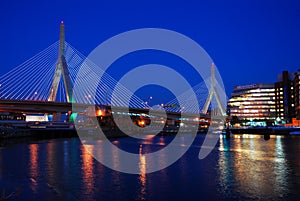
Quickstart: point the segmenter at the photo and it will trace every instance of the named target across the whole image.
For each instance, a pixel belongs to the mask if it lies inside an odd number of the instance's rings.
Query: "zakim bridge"
[[[149,106],[149,102],[147,102],[133,94],[130,100],[130,109],[123,100],[122,95],[127,96],[129,91],[124,86],[118,87],[118,93],[122,96],[118,97],[112,97],[114,89],[118,82],[101,68],[91,61],[67,42],[65,40],[65,25],[62,21],[60,24],[60,35],[59,40],[26,61],[0,77],[0,110],[3,120],[3,114],[17,114],[16,116],[24,121],[26,115],[37,114],[44,116],[50,121],[74,121],[72,116],[77,116],[79,112],[84,118],[78,121],[87,121],[88,117],[95,115],[101,117],[100,121],[111,115],[111,99],[114,98],[114,108],[118,108],[118,114],[125,115],[130,115],[135,122],[142,127],[146,126],[151,117],[159,119],[161,111],[167,115],[167,121],[163,123],[175,126],[175,124],[179,125],[182,112],[189,115],[191,121],[197,124],[202,123],[206,127],[212,113],[214,112],[221,116],[225,116],[224,101],[221,100],[217,89],[220,84],[215,80],[214,65],[212,62],[211,71],[211,76],[206,80],[199,83],[191,89],[196,96],[198,103],[187,97],[188,92],[182,93],[181,97],[184,101],[184,108],[179,104],[177,98],[157,107],[158,111],[156,116],[149,116],[149,110],[156,110]],[[96,93],[87,87],[83,88],[79,96],[73,95],[73,88],[75,81],[84,83],[90,76],[78,76],[81,65],[88,65],[95,73],[99,72],[102,76],[101,81],[97,87]],[[72,112],[72,106],[76,105],[80,107],[80,111]]]

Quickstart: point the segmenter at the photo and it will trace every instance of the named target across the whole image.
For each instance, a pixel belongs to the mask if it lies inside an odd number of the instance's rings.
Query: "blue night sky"
[[[208,0],[204,1],[153,0],[149,1],[142,0],[136,1],[92,1],[88,0],[82,1],[31,0],[23,1],[0,1],[0,20],[1,32],[0,43],[1,67],[0,74],[2,75],[36,54],[58,40],[59,22],[64,19],[66,30],[66,40],[79,51],[86,55],[102,42],[115,35],[132,29],[153,27],[173,30],[183,34],[194,40],[206,50],[219,68],[228,95],[232,92],[233,86],[238,85],[265,82],[273,82],[277,80],[277,76],[282,70],[297,71],[300,66],[300,1],[280,0],[275,1],[267,0],[260,0],[212,1]],[[162,57],[156,55],[155,59]]]

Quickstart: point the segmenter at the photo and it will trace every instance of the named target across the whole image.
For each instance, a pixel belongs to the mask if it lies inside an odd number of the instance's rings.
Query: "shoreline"
[[[79,137],[76,128],[72,127],[73,128],[29,128],[15,129],[9,128],[7,133],[3,132],[3,129],[0,130],[1,131],[0,136],[0,140],[13,139],[29,138],[34,139],[45,139],[66,138]],[[251,135],[278,135],[293,136],[289,133],[294,132],[300,132],[300,128],[290,128],[282,129],[267,127],[269,128],[231,128],[230,130],[232,135],[250,134]],[[117,129],[106,129],[104,131],[105,137],[109,139],[114,138],[129,137],[121,131]],[[165,130],[155,135],[176,135],[177,131],[175,130]],[[90,129],[86,129],[87,133],[87,136],[95,137],[96,138],[100,138],[94,130]],[[206,135],[207,131],[205,132],[201,131],[196,134],[202,134]],[[220,136],[225,133],[219,133]],[[144,133],[147,134],[152,134],[150,133]]]

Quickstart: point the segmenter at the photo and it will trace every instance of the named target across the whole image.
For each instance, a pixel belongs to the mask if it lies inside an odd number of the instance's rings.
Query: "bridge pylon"
[[[202,112],[204,113],[202,114],[207,114],[208,109],[214,95],[217,102],[218,108],[222,115],[226,114],[225,113],[220,97],[216,89],[215,76],[215,68],[214,63],[212,63],[211,68],[211,87],[210,85],[209,93],[204,106]]]
[[[58,59],[56,67],[52,81],[52,84],[50,89],[50,93],[48,99],[48,101],[56,101],[56,99],[58,88],[61,78],[62,76],[63,78],[64,86],[67,102],[72,102],[73,93],[71,80],[67,64],[65,57],[65,32],[64,23],[65,22],[61,21],[60,26],[59,49],[58,54]]]

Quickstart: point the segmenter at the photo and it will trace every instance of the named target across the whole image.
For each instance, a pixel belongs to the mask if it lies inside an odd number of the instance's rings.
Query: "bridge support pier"
[[[70,120],[71,114],[72,116],[72,111],[68,111],[67,113],[57,112],[53,113],[53,120],[51,121],[56,122],[60,122],[64,121],[65,122],[69,122]]]
[[[60,121],[61,117],[61,113],[59,112],[55,113],[53,113],[53,120],[51,121],[55,122]]]
[[[226,139],[230,139],[230,136],[231,132],[229,126],[227,125],[225,137]]]

